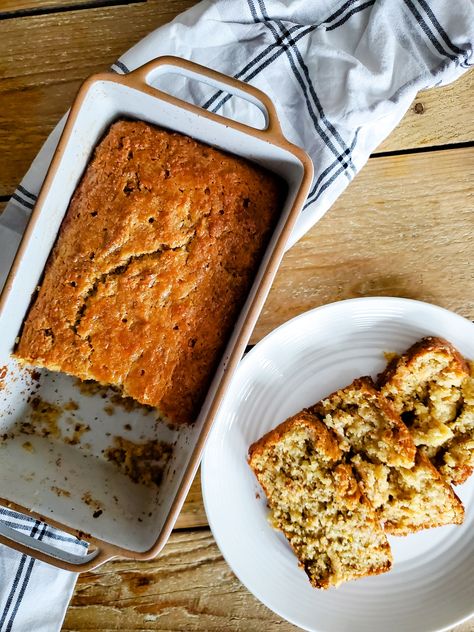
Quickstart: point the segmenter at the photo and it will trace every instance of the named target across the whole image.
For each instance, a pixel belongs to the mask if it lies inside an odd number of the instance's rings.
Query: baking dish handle
[[[152,83],[158,76],[170,73],[175,73],[207,84],[221,91],[226,92],[250,102],[261,111],[265,119],[265,127],[262,131],[266,133],[282,136],[281,128],[275,108],[270,98],[261,90],[251,85],[212,69],[188,60],[172,56],[162,56],[151,61],[131,72],[125,78],[127,83],[147,84],[150,88]],[[243,126],[254,131],[253,127],[239,122],[238,126]],[[190,104],[180,99],[183,103]]]
[[[5,545],[22,553],[68,571],[79,572],[90,570],[113,558],[113,554],[105,549],[97,548],[90,552],[84,555],[76,554],[62,550],[46,542],[36,539],[29,535],[20,532],[6,525],[0,521],[0,543]]]

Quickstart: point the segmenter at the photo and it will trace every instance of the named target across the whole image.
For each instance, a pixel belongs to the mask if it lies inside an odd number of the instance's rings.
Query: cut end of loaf
[[[411,347],[401,356],[393,361],[378,378],[378,384],[381,392],[391,403],[408,427],[416,444],[431,461],[448,483],[461,484],[474,472],[474,379],[470,374],[469,365],[449,342],[440,338],[426,337]]]

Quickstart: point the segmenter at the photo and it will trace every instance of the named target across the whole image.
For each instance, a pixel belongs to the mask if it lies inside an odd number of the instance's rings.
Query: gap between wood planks
[[[462,142],[440,145],[424,147],[418,147],[387,151],[383,151],[371,154],[370,159],[376,158],[391,157],[395,156],[429,152],[443,151],[453,149],[460,149],[474,147],[474,141],[465,141],[467,142]]]
[[[375,153],[370,155],[369,159],[373,159],[421,153],[435,152],[453,150],[474,147],[474,141],[469,141],[465,142],[455,143],[443,145],[424,147],[418,147]],[[0,204],[8,203],[11,197],[10,195],[0,195]],[[246,349],[247,353],[254,345],[249,345],[251,347]],[[0,207],[0,214],[4,209]]]
[[[35,7],[33,3],[26,2],[24,7],[21,6],[22,2],[11,2],[12,8],[8,10],[4,10],[0,11],[0,20],[4,20],[18,18],[30,17],[55,13],[62,13],[72,11],[110,7],[137,4],[144,4],[148,0],[86,0],[79,2],[75,2],[66,5],[53,3],[49,4],[48,0],[43,0],[44,4],[37,2],[40,5]],[[14,5],[20,5],[19,8],[13,8]]]

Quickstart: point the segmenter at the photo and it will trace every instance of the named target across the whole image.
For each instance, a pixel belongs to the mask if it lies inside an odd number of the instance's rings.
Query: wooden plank
[[[173,534],[159,558],[153,561],[140,563],[119,561],[108,564],[94,572],[83,574],[79,577],[77,587],[63,626],[63,632],[100,630],[105,632],[111,630],[170,630],[218,632],[242,631],[289,632],[297,629],[286,623],[257,601],[240,583],[224,561],[209,530]]]
[[[63,632],[82,632],[122,630],[143,632],[152,630],[194,632],[291,632],[299,629],[282,620],[253,597],[240,583],[224,561],[209,531],[205,530],[174,534],[160,556],[156,560],[138,563],[120,561],[109,563],[96,571],[79,576],[76,590],[64,621]],[[454,628],[453,632],[474,632],[474,621]]]
[[[68,9],[73,9],[77,7],[94,4],[96,6],[100,4],[111,4],[111,0],[1,0],[0,5],[0,15],[2,16],[19,12],[31,11],[38,12],[46,10],[52,10],[57,9],[61,10]],[[118,0],[115,4],[124,4],[128,0]],[[132,2],[147,1],[145,0],[129,0]]]
[[[455,311],[470,319],[474,319],[474,269],[472,265],[472,244],[474,223],[472,174],[474,170],[474,147],[371,159],[324,218],[286,254],[252,337],[253,344],[280,324],[304,311],[333,301],[362,296],[401,296],[431,302]]]
[[[176,529],[186,529],[207,526],[208,522],[204,507],[201,491],[201,483],[200,468],[193,482],[175,526]]]
[[[470,70],[455,82],[441,88],[435,88],[420,92],[415,99],[412,105],[401,122],[385,141],[378,147],[375,153],[390,151],[398,151],[402,149],[432,147],[454,143],[469,142],[474,140],[474,116],[466,116],[466,112],[471,110],[474,96],[474,71]]]
[[[176,14],[193,5],[195,0],[148,0],[147,3],[91,9],[0,21],[0,72],[3,78],[0,87],[1,110],[0,115],[0,145],[3,150],[0,156],[0,196],[11,194],[54,125],[70,105],[80,84],[88,75],[106,68],[132,45],[155,28],[173,18]],[[421,116],[410,110],[392,136],[380,147],[379,151],[396,151],[411,148],[474,140],[474,118],[464,116],[471,106],[474,84],[474,71],[451,85],[421,94],[416,102],[423,104],[424,112]]]
[[[0,196],[12,193],[51,130],[70,105],[82,81],[91,74],[107,69],[121,54],[154,29],[171,20],[178,14],[195,4],[195,0],[150,0],[143,4],[132,4],[4,20],[0,21],[0,98],[2,105],[0,113]]]

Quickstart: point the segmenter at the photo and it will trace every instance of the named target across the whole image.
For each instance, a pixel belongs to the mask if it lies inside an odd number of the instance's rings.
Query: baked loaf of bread
[[[396,535],[405,535],[419,530],[452,523],[457,524],[462,523],[464,515],[463,506],[451,488],[442,478],[424,455],[417,453],[409,431],[389,403],[377,389],[370,378],[359,378],[347,387],[336,392],[309,409],[316,416],[337,435],[340,447],[349,462],[354,466],[364,492],[373,505],[387,532]]]
[[[344,455],[339,446],[337,436],[309,412],[304,411],[292,417],[264,436],[249,448],[249,464],[265,492],[271,512],[272,525],[285,535],[314,587],[327,588],[348,580],[384,572],[391,568],[391,554],[389,544],[371,505],[360,489],[351,466],[343,461]]]
[[[114,123],[98,146],[71,201],[35,300],[26,318],[15,356],[28,364],[47,368],[120,388],[125,396],[158,408],[171,422],[194,422],[232,328],[245,299],[271,233],[279,217],[286,189],[279,177],[242,158],[232,156],[177,133],[173,133],[142,122],[125,120]]]
[[[409,428],[415,443],[439,471],[446,481],[456,484],[464,482],[474,470],[474,379],[470,376],[469,366],[456,349],[447,341],[434,337],[426,337],[415,344],[399,358],[394,358],[385,371],[379,376],[378,385],[383,395],[391,401],[395,409]]]

